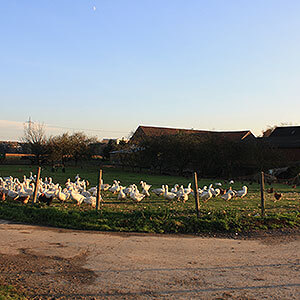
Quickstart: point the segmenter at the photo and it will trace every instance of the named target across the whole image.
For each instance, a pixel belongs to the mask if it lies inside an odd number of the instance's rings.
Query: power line
[[[79,128],[75,128],[59,126],[48,124],[44,124],[47,126],[52,128],[65,129],[73,130],[88,131],[102,132],[113,133],[123,133],[128,134],[130,131],[125,132],[121,131],[110,131],[99,129],[95,129]]]

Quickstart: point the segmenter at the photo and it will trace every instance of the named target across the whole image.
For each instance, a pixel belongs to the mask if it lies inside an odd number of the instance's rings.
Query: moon
[[[93,6],[93,10],[96,11],[96,6]]]

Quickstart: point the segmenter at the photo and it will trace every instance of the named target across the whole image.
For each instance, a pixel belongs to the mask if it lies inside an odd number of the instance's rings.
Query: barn
[[[269,137],[265,138],[271,145],[281,150],[285,155],[289,162],[300,162],[300,126],[286,126],[282,127],[276,127]]]
[[[222,138],[227,138],[233,141],[246,140],[255,140],[256,138],[250,130],[236,131],[211,131],[203,130],[187,129],[171,128],[165,127],[143,126],[139,126],[132,136],[130,140],[131,143],[137,143],[141,141],[147,137],[151,137],[168,135],[185,134],[194,134],[202,136],[214,136]]]

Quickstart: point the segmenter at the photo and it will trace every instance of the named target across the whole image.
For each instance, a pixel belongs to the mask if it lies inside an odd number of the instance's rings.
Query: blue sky
[[[254,0],[206,0],[34,0],[2,0],[0,4],[0,139],[16,139],[22,135],[21,127],[30,115],[33,120],[49,124],[48,133],[56,134],[68,130],[49,127],[98,129],[87,134],[97,134],[100,138],[125,136],[140,124],[147,125],[216,130],[232,130],[249,129],[258,134],[269,125],[284,123],[300,124],[300,1]]]

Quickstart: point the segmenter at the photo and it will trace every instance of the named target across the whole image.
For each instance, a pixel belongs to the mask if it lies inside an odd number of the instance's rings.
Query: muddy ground
[[[300,299],[300,232],[292,232],[277,234],[256,234],[249,238],[237,236],[218,238],[172,235],[160,235],[104,233],[68,230],[9,223],[5,221],[0,221],[0,282],[15,285],[25,292],[29,299],[296,299]]]

